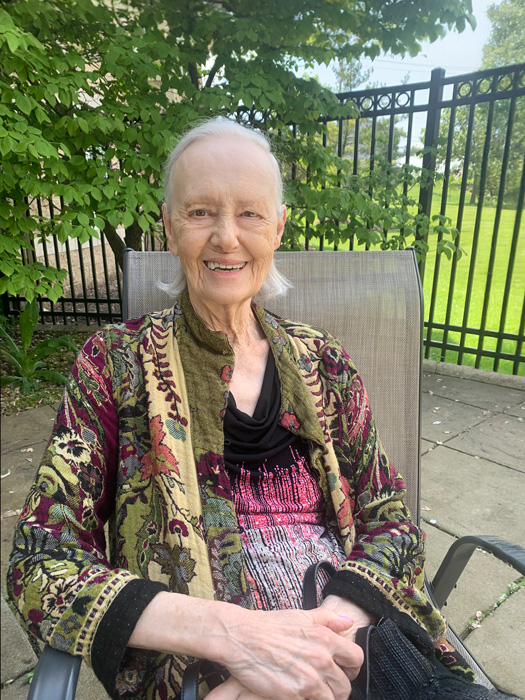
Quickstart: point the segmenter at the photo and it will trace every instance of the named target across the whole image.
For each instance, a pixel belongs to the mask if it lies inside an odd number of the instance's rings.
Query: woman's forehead
[[[256,190],[271,188],[275,189],[276,179],[275,172],[270,154],[255,143],[239,137],[228,136],[227,138],[211,137],[192,143],[181,155],[174,165],[172,177],[176,195],[179,190],[198,189],[219,190],[223,187],[236,185]]]

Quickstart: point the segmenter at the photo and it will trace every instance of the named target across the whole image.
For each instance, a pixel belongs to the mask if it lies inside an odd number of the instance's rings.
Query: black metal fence
[[[324,120],[333,125],[322,143],[351,161],[355,175],[373,167],[376,157],[395,164],[415,164],[443,175],[439,185],[426,184],[419,192],[420,209],[429,216],[436,214],[450,217],[460,233],[456,243],[467,253],[462,257],[437,255],[434,243],[421,267],[425,296],[425,357],[515,374],[525,374],[525,357],[523,351],[525,316],[525,246],[522,219],[525,191],[525,64],[447,78],[442,68],[433,70],[430,81],[340,94],[340,101],[353,101],[360,111],[358,120]],[[120,319],[121,275],[103,231],[99,241],[92,240],[80,247],[75,240],[60,244],[56,238],[37,245],[35,253],[23,250],[23,256],[34,255],[47,264],[67,270],[66,295],[55,304],[41,299],[41,315],[43,323],[77,323],[98,325]],[[163,237],[145,236],[145,249],[164,249]],[[16,312],[20,300],[4,297],[4,313]],[[60,202],[36,202],[53,216]],[[322,237],[315,242],[319,249],[329,248]],[[351,238],[345,248],[356,249],[361,246]],[[305,249],[313,246],[310,238],[305,237]]]
[[[391,163],[416,164],[443,176],[438,185],[430,183],[420,189],[419,202],[422,212],[431,217],[437,214],[449,217],[459,233],[455,243],[466,253],[461,257],[436,255],[437,242],[443,240],[440,232],[420,266],[425,296],[425,358],[461,364],[469,364],[489,370],[525,375],[525,358],[523,350],[525,318],[525,244],[523,226],[523,213],[525,193],[525,63],[518,65],[447,78],[443,69],[435,69],[427,82],[346,93],[339,96],[342,101],[352,101],[359,109],[359,119],[348,122],[337,120],[337,133],[331,145],[327,136],[324,142],[341,156],[352,159],[354,175],[370,169],[378,157]],[[348,249],[358,248],[356,241],[350,239]],[[326,248],[322,238],[318,247]]]

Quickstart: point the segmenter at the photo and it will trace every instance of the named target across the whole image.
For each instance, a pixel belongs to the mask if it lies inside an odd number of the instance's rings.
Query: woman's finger
[[[357,677],[364,661],[364,653],[361,647],[354,643],[353,643],[351,656],[349,660],[348,654],[341,654],[336,652],[333,657],[335,663],[342,668],[347,676],[351,680],[355,680]]]

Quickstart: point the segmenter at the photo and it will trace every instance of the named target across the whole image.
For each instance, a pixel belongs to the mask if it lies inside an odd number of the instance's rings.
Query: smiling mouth
[[[206,265],[208,269],[212,270],[229,271],[235,271],[243,269],[247,263],[245,262],[237,264],[231,265],[221,264],[216,262],[210,261],[205,261],[205,265]]]

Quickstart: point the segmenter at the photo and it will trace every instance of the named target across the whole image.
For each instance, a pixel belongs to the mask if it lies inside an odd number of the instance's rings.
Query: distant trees
[[[482,69],[495,68],[525,62],[525,2],[521,0],[504,0],[499,4],[490,5],[487,14],[492,24],[491,34],[483,52]],[[520,98],[516,104],[509,154],[509,161],[506,176],[505,198],[507,203],[515,205],[517,200],[525,150],[525,98]],[[494,124],[491,136],[491,150],[487,182],[489,194],[496,197],[505,142],[507,136],[508,112],[510,105],[497,104],[494,116]]]
[[[459,107],[456,112],[452,159],[456,160],[457,168],[462,170],[470,120],[472,124],[472,134],[468,164],[470,189],[470,204],[476,203],[479,193],[484,150],[487,138],[489,147],[484,184],[484,195],[488,200],[497,198],[503,176],[505,180],[504,203],[510,206],[516,206],[525,150],[525,98],[518,98],[515,104],[511,131],[509,131],[509,120],[510,100],[497,100],[491,109],[490,103],[479,103],[475,108],[468,106]],[[521,0],[504,0],[499,4],[490,5],[487,13],[492,25],[491,33],[483,51],[483,59],[480,69],[498,68],[519,63],[525,63],[525,44],[523,37],[525,22],[525,3]],[[445,110],[442,115],[440,134],[442,144],[447,140],[450,110]],[[509,139],[508,167],[502,170],[504,152],[506,140]],[[483,91],[489,89],[489,80],[481,82],[477,89]],[[509,80],[504,80],[500,87],[509,87]]]
[[[399,125],[399,117],[394,117],[393,136],[389,154],[390,132],[390,117],[382,117],[376,121],[374,137],[374,153],[377,158],[394,164],[401,154],[400,148],[402,138],[406,135],[404,130]],[[335,88],[337,93],[342,93],[355,91],[359,85],[363,85],[372,74],[372,70],[364,70],[361,63],[358,59],[339,59],[333,69],[336,80]],[[333,149],[336,154],[341,143],[341,154],[346,158],[353,158],[356,145],[356,119],[347,119],[339,126],[334,123],[328,125],[328,143]],[[359,123],[357,146],[358,169],[368,169],[370,165],[370,157],[372,142],[372,122],[364,117]],[[366,87],[374,87],[372,84]]]
[[[498,4],[493,4],[488,8],[487,15],[492,25],[491,34],[483,50],[483,59],[481,68],[493,68],[525,62],[525,43],[524,38],[525,16],[525,3],[521,0],[503,0]]]

